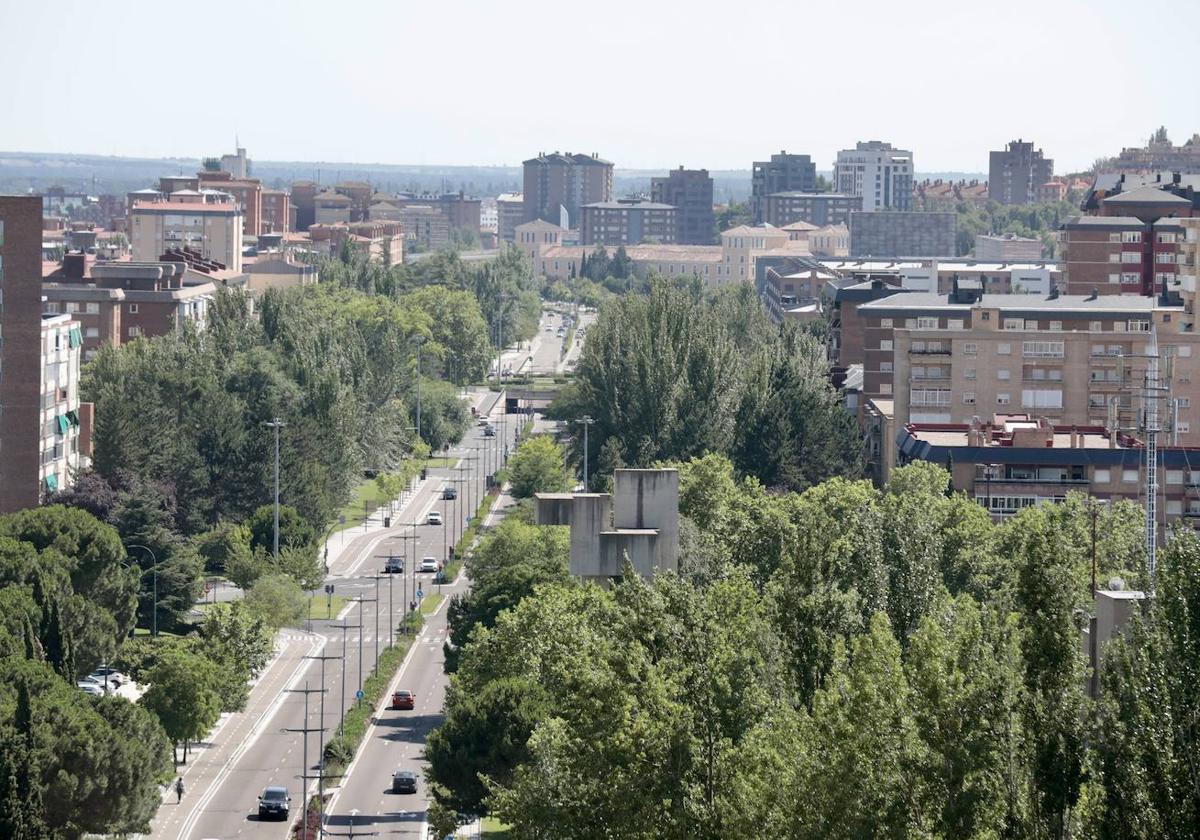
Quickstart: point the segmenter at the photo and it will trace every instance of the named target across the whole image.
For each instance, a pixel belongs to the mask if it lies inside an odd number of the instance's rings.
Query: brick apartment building
[[[1020,140],[1008,142],[1004,150],[990,151],[989,158],[988,198],[1002,204],[1027,204],[1037,201],[1040,187],[1053,179],[1053,160],[1045,158],[1041,149],[1035,149],[1034,143]]]
[[[790,154],[782,150],[779,154],[773,154],[768,161],[755,161],[752,165],[752,173],[750,209],[756,225],[767,221],[767,196],[783,192],[815,192],[817,188],[816,166],[809,155],[799,154]]]
[[[523,162],[523,221],[531,221],[538,218],[573,229],[579,226],[580,208],[587,204],[612,201],[614,163],[592,155],[555,152],[551,154],[544,153]],[[564,210],[568,218],[560,219]]]
[[[260,234],[275,233],[283,233],[290,230],[291,220],[291,207],[289,194],[282,190],[264,189],[261,196],[262,206]]]
[[[316,223],[316,213],[315,198],[321,191],[319,185],[311,181],[299,181],[292,184],[289,191],[289,198],[292,216],[290,228],[296,231],[307,231],[310,226]]]
[[[580,207],[580,241],[582,245],[624,246],[647,243],[674,244],[677,230],[677,209],[671,205],[634,198],[627,198],[613,201],[588,204]]]
[[[781,228],[802,221],[819,227],[848,223],[851,213],[862,210],[862,197],[831,193],[799,192],[792,191],[775,193],[767,196],[765,202],[765,222]]]
[[[706,169],[685,169],[681,166],[664,177],[651,178],[651,201],[676,207],[676,229],[673,241],[678,244],[697,245],[712,245],[715,241],[715,216],[713,208],[713,181]]]
[[[201,171],[198,175],[200,189],[211,189],[229,193],[240,207],[243,215],[243,235],[255,238],[263,232],[262,219],[263,189],[260,181],[256,179],[236,179],[227,171]]]

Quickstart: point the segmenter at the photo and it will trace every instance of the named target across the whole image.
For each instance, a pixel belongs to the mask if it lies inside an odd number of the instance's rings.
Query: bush
[[[345,766],[350,762],[353,756],[353,747],[346,738],[339,736],[331,739],[325,743],[323,759],[326,765],[334,765]]]

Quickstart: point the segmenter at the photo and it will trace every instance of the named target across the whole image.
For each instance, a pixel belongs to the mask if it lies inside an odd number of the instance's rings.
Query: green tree
[[[229,576],[230,570],[245,566],[250,559],[251,551],[251,533],[247,526],[228,522],[220,522],[212,528],[196,537],[194,541],[196,550],[204,562],[205,573]]]
[[[186,764],[190,742],[204,736],[218,720],[221,712],[221,675],[218,666],[206,657],[180,649],[174,649],[164,653],[147,675],[149,687],[138,702],[156,715],[171,743],[174,760],[178,763],[178,745],[183,745],[183,760]]]
[[[223,711],[230,712],[242,710],[248,697],[249,681],[259,675],[270,660],[273,653],[273,638],[261,617],[254,616],[244,603],[239,601],[231,604],[218,604],[207,611],[199,635],[199,651],[218,665],[221,678],[219,686]]]
[[[299,584],[289,575],[279,572],[264,575],[256,580],[247,592],[244,599],[245,608],[250,615],[262,621],[265,626],[272,629],[287,626],[298,622],[307,610],[307,603]]]
[[[281,550],[286,547],[302,548],[315,550],[318,534],[316,527],[309,521],[294,507],[281,503],[279,510],[279,545]],[[272,552],[274,543],[274,505],[268,504],[257,508],[247,524],[250,531],[250,548]]]
[[[570,479],[565,468],[565,454],[563,449],[547,436],[537,435],[523,441],[512,457],[507,471],[513,496],[519,499],[532,497],[536,493],[545,492],[549,493],[566,491],[570,486]]]
[[[38,770],[35,760],[35,745],[29,688],[23,683],[18,685],[12,732],[0,732],[0,835],[15,840],[41,840],[48,835],[42,812],[41,787],[36,782]]]

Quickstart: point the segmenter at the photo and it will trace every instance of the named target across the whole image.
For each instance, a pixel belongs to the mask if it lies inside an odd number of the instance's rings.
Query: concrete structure
[[[315,284],[318,280],[318,271],[315,266],[293,261],[279,252],[266,255],[262,255],[253,261],[247,262],[244,268],[247,278],[246,288],[251,294],[258,295],[269,288],[289,288]]]
[[[889,143],[872,140],[857,143],[855,149],[838,151],[834,167],[833,187],[837,193],[862,197],[862,210],[868,213],[880,210],[912,210],[914,165],[912,152],[895,148]]]
[[[771,221],[767,217],[767,196],[784,192],[815,192],[817,188],[815,164],[808,155],[798,154],[790,154],[782,150],[779,154],[772,155],[769,161],[755,161],[752,165],[752,176],[750,208],[755,224]]]
[[[577,493],[573,494],[535,494],[535,523],[541,525],[570,525],[570,573],[585,580],[605,584],[621,576],[624,562],[628,559],[637,573],[644,577],[678,569],[679,545],[678,505],[679,495],[678,471],[672,469],[619,469],[614,472],[614,492],[610,494]]]
[[[539,218],[569,228],[578,227],[581,207],[587,204],[611,201],[613,196],[613,164],[594,155],[555,152],[551,154],[541,153],[537,156],[523,162],[523,187],[524,222]]]
[[[765,222],[780,227],[784,227],[798,221],[806,222],[818,226],[836,225],[848,222],[851,213],[863,209],[862,197],[831,193],[799,192],[781,192],[768,195],[765,201]]]
[[[802,322],[813,320],[822,314],[821,298],[829,282],[837,278],[836,274],[814,259],[798,257],[783,260],[783,265],[765,267],[764,282],[760,294],[769,315],[776,321],[791,320]]]
[[[368,220],[368,209],[373,200],[374,191],[369,183],[355,181],[343,181],[334,185],[333,192],[350,199],[350,203],[348,207],[349,215],[348,221],[354,222]]]
[[[247,156],[246,149],[241,147],[236,147],[236,153],[232,155],[228,154],[222,155],[219,161],[219,167],[221,171],[228,173],[235,179],[247,179],[250,174],[250,162]]]
[[[514,244],[530,262],[531,266],[536,267],[540,255],[548,249],[561,245],[566,231],[559,226],[540,219],[516,225]],[[538,276],[535,270],[534,277]]]
[[[1043,245],[1041,239],[1021,237],[1014,234],[996,235],[979,234],[975,236],[974,257],[979,260],[1018,261],[1036,261],[1042,259]]]
[[[446,216],[433,206],[411,204],[400,208],[399,217],[407,242],[414,243],[426,250],[433,250],[447,248],[450,242],[450,223]]]
[[[758,257],[768,252],[777,252],[786,249],[799,256],[808,255],[807,241],[793,240],[788,232],[772,226],[755,227],[742,225],[721,232],[722,263],[719,279],[721,283],[742,282],[754,282],[756,275],[756,262]]]
[[[676,208],[670,205],[633,198],[624,198],[619,200],[583,205],[580,209],[580,241],[582,245],[625,246],[648,243],[674,244],[677,227]]]
[[[522,194],[518,193],[507,193],[499,195],[496,201],[497,227],[497,235],[500,243],[510,243],[514,241],[516,226],[524,222],[524,206]]]
[[[884,487],[890,480],[892,467],[896,462],[896,436],[894,432],[894,409],[892,400],[882,398],[864,399],[860,421],[860,425],[864,436],[864,455],[866,473],[878,487]]]
[[[169,250],[185,249],[197,252],[204,258],[237,272],[241,271],[243,232],[243,216],[237,204],[230,202],[204,201],[141,201],[135,202],[130,211],[130,236],[133,259],[139,262],[153,262]]]
[[[843,259],[821,258],[825,266],[859,282],[866,282],[877,278],[908,291],[950,293],[958,285],[971,281],[986,293],[999,294],[1018,293],[1048,295],[1053,287],[1061,287],[1063,279],[1060,263],[1052,261],[983,261],[967,258],[943,259]]]
[[[698,245],[712,245],[715,240],[715,217],[713,207],[713,182],[706,169],[688,170],[681,166],[664,177],[651,178],[651,201],[675,207],[676,227],[672,241],[679,244]]]
[[[952,212],[855,212],[850,215],[850,252],[852,256],[898,257],[952,257],[956,255],[957,225],[957,214]]]
[[[341,223],[329,225],[317,224],[310,227],[306,238],[315,252],[335,255],[339,253],[344,243],[348,241],[370,260],[389,265],[399,264],[404,261],[405,245],[407,230],[400,221],[369,220],[351,223]]]
[[[1053,179],[1053,160],[1045,158],[1041,150],[1034,148],[1034,143],[1018,139],[1008,143],[1004,150],[989,152],[989,165],[988,195],[991,200],[1004,204],[1029,204],[1038,200],[1038,192],[1041,186]]]
[[[456,193],[443,193],[412,195],[402,195],[394,197],[376,194],[373,200],[384,200],[402,209],[411,206],[428,206],[439,212],[445,217],[450,228],[468,230],[478,234],[481,229],[481,199],[469,197],[461,191]]]
[[[848,257],[850,253],[849,248],[850,235],[848,227],[844,224],[826,225],[808,232],[807,237],[808,248],[814,256],[829,258],[841,258]],[[787,230],[789,226],[783,228]]]

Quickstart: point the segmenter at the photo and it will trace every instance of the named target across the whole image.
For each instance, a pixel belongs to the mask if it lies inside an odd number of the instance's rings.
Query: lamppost
[[[142,576],[147,571],[151,571],[153,575],[152,627],[152,637],[157,637],[157,572],[158,562],[154,553],[149,547],[139,544],[126,544],[126,549],[133,548],[140,549],[145,551],[151,556],[152,564],[151,569],[142,571]]]
[[[417,407],[416,428],[418,439],[421,440],[421,348],[426,340],[424,336],[417,336],[412,340],[416,347],[416,399]]]
[[[274,518],[273,551],[274,562],[278,565],[279,557],[279,502],[280,470],[280,429],[287,425],[276,416],[272,421],[265,421],[262,425],[274,429]]]
[[[582,423],[584,428],[583,467],[583,484],[584,492],[588,492],[589,488],[588,463],[589,458],[588,429],[595,421],[591,416],[586,415],[576,421]]]

